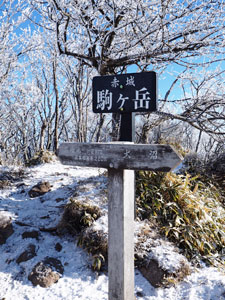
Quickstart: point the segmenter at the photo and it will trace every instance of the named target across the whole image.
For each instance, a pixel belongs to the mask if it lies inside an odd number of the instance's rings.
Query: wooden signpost
[[[108,168],[108,254],[109,300],[134,300],[134,197],[135,193],[134,188],[134,170],[148,170],[168,172],[181,163],[181,158],[170,145],[148,145],[117,142],[118,143],[64,143],[59,146],[58,155],[63,164],[79,166]]]
[[[62,143],[59,148],[58,153],[60,160],[65,164],[69,165],[104,168],[111,169],[109,168],[117,169],[140,170],[148,170],[166,172],[170,171],[180,163],[180,158],[173,148],[169,145],[162,145],[136,144],[125,142],[115,142],[111,143]]]

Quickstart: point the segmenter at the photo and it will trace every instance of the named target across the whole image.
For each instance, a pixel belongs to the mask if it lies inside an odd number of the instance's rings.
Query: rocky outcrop
[[[135,257],[136,265],[144,277],[149,281],[151,285],[155,287],[166,286],[173,282],[178,282],[182,280],[190,273],[190,266],[187,260],[183,255],[179,253],[179,249],[175,247],[172,243],[161,237],[154,223],[145,220],[144,222],[139,222],[138,226],[138,230],[135,231]]]
[[[49,287],[55,283],[59,280],[64,271],[64,269],[61,262],[57,259],[52,257],[47,257],[42,261],[38,263],[37,263],[29,275],[28,278],[32,283],[35,286],[39,285],[44,288]]]
[[[36,256],[36,253],[35,249],[36,249],[35,245],[31,244],[30,244],[24,252],[20,254],[16,261],[19,265],[22,262],[24,262],[29,260]]]
[[[33,198],[41,196],[45,194],[51,190],[51,186],[49,182],[45,181],[46,182],[41,182],[37,184],[30,189],[28,193],[31,198]]]
[[[167,274],[167,272],[161,268],[156,260],[149,260],[146,264],[139,267],[139,269],[143,276],[150,282],[152,286],[157,287],[158,287],[163,284],[162,283],[164,278]]]

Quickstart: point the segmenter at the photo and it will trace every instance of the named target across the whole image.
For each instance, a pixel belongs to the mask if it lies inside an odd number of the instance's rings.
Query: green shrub
[[[59,234],[65,230],[71,234],[77,235],[78,239],[78,246],[84,248],[88,253],[92,255],[92,269],[95,271],[99,271],[104,269],[106,265],[107,255],[107,237],[103,232],[95,230],[92,225],[102,214],[100,208],[92,204],[88,201],[80,201],[74,198],[71,198],[66,206],[65,206],[62,218],[58,227]]]
[[[55,161],[57,159],[55,153],[47,150],[45,150],[35,153],[35,155],[24,164],[29,167],[32,166],[34,166],[39,165],[45,163],[49,163]]]
[[[155,219],[159,225],[161,233],[177,244],[183,251],[187,258],[191,259],[202,260],[212,264],[221,263],[223,259],[225,242],[225,234],[224,230],[225,220],[225,210],[220,202],[222,195],[216,187],[208,182],[205,184],[196,177],[192,177],[188,174],[184,175],[178,175],[171,173],[159,173],[140,171],[137,175],[136,189],[137,193],[137,216],[142,219]]]
[[[78,246],[80,246],[86,250],[92,257],[92,266],[91,266],[94,271],[103,271],[107,268],[108,254],[108,245],[107,234],[100,230],[100,231],[95,229],[94,227],[90,227],[83,231],[82,231],[78,241]]]
[[[196,180],[203,182],[212,186],[213,181],[213,186],[220,190],[221,196],[220,200],[225,206],[225,152],[221,153],[212,155],[206,159],[204,159],[196,153],[188,154],[185,158],[183,162],[183,167],[179,171],[180,174],[184,174],[188,173],[193,176],[198,175],[198,179]]]

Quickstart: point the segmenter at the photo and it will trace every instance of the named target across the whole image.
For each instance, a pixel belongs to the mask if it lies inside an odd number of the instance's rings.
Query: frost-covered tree
[[[16,94],[21,100],[21,91],[24,90],[20,85],[21,78],[23,75],[19,70],[18,66],[28,52],[37,47],[37,43],[34,44],[30,38],[31,32],[30,28],[27,23],[27,17],[22,12],[27,12],[27,3],[23,0],[10,0],[4,1],[4,0],[0,2],[0,151],[5,152],[7,157],[9,148],[13,152],[17,153],[17,144],[13,138],[18,137],[18,140],[21,133],[16,128],[16,124],[13,119],[18,113],[15,105],[10,104],[14,102]],[[23,129],[23,134],[25,131],[25,126]]]
[[[209,55],[224,54],[224,1],[218,0],[195,1],[191,0],[184,1],[172,0],[133,1],[109,0],[84,0],[80,1],[54,0],[43,1],[35,0],[30,0],[31,4],[47,20],[47,24],[56,30],[59,52],[79,59],[89,65],[96,67],[100,74],[113,73],[124,67],[134,64],[139,65],[142,69],[146,66],[167,63],[173,61],[180,64],[189,65],[191,57],[200,57]]]
[[[199,136],[196,148],[197,151],[202,137],[202,133],[206,133],[217,143],[225,143],[225,79],[224,75],[225,71],[219,65],[215,67],[207,65],[203,68],[190,68],[179,74],[172,84],[171,88],[161,100],[161,106],[164,112],[161,111],[157,112],[158,117],[154,117],[150,115],[145,118],[146,131],[151,130],[155,124],[161,124],[161,120],[176,120],[181,127],[183,122],[185,122],[198,131],[193,131]],[[172,89],[174,83],[174,89],[179,91],[179,99],[175,94],[169,99],[169,93],[173,94]]]
[[[67,140],[75,140],[81,142],[94,141],[98,139],[97,137],[99,128],[99,116],[92,114],[91,81],[91,76],[92,70],[78,61],[71,60],[71,59],[65,56],[62,58],[61,71],[64,76],[64,85],[66,82],[66,92],[65,96],[67,103],[67,107],[64,116],[67,115],[67,121],[70,114],[69,122],[64,122],[64,129],[61,135],[61,138],[65,138]]]
[[[160,73],[167,70],[170,65],[179,66],[181,71],[166,94],[162,96],[163,100],[161,110],[173,112],[173,116],[165,116],[172,118],[180,119],[201,130],[211,133],[223,134],[225,130],[222,124],[224,120],[224,112],[222,108],[224,104],[224,94],[214,96],[211,89],[209,100],[207,93],[202,92],[196,97],[188,97],[179,108],[177,115],[164,104],[169,102],[171,91],[179,81],[186,90],[190,88],[190,81],[186,74],[191,74],[196,67],[201,78],[201,71],[206,65],[209,69],[214,62],[219,62],[224,59],[225,5],[223,0],[211,0],[201,1],[189,0],[185,1],[175,0],[155,0],[147,1],[139,0],[135,1],[131,0],[126,1],[120,0],[84,0],[80,1],[72,0],[48,0],[44,1],[36,0],[30,0],[31,7],[42,17],[39,23],[55,32],[57,40],[57,45],[59,53],[75,59],[90,67],[95,68],[98,73],[102,75],[126,72],[128,66],[136,65],[141,71],[154,69]],[[206,81],[207,76],[199,80]],[[187,85],[184,81],[185,77],[188,81]]]
[[[4,0],[0,2],[0,85],[2,85],[4,80],[8,77],[9,72],[15,68],[18,60],[24,55],[33,49],[37,48],[37,43],[32,43],[30,37],[32,33],[30,25],[27,21],[30,16],[29,10],[27,6],[27,1],[23,0]]]

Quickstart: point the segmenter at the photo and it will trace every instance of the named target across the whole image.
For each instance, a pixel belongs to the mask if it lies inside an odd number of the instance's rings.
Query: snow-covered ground
[[[0,299],[13,300],[32,300],[50,299],[59,300],[74,300],[78,299],[89,300],[100,300],[107,299],[108,279],[107,274],[96,275],[89,267],[90,258],[84,250],[77,246],[77,242],[72,236],[61,236],[53,235],[47,232],[40,232],[39,240],[29,238],[23,239],[22,234],[26,231],[37,230],[56,226],[59,222],[63,211],[63,207],[76,191],[79,199],[88,199],[99,205],[106,211],[106,198],[107,180],[102,174],[104,170],[63,166],[62,164],[56,162],[27,169],[28,175],[11,186],[0,191],[0,211],[7,211],[13,218],[14,233],[8,239],[6,244],[0,245]],[[146,299],[157,300],[161,299],[174,300],[221,300],[225,299],[225,275],[214,268],[204,267],[193,272],[181,283],[169,288],[153,288],[137,269],[135,272],[135,290],[137,299]],[[55,257],[61,261],[64,267],[64,273],[57,283],[48,288],[43,288],[39,286],[34,287],[28,279],[28,275],[34,266],[47,256]],[[49,181],[52,186],[51,191],[41,197],[30,198],[28,194],[29,189],[37,183],[44,180]],[[36,256],[29,260],[18,264],[16,261],[18,257],[32,242],[36,247]],[[59,253],[55,247],[57,243],[61,243],[62,249]],[[0,173],[7,169],[0,167]]]

